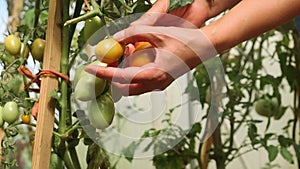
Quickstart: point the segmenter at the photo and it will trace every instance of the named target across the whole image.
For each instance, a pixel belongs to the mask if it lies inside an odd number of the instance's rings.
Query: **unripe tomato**
[[[86,65],[80,65],[80,66],[76,68],[75,73],[74,80],[73,81],[73,85],[76,86],[80,78],[80,74],[82,73],[82,70],[83,72]]]
[[[104,25],[101,20],[98,16],[96,16],[92,18],[85,21],[84,30],[83,29],[84,33],[84,37],[86,41],[87,40],[98,30]]]
[[[30,124],[31,120],[31,118],[29,114],[22,114],[21,119],[24,124]]]
[[[40,62],[43,61],[44,52],[45,46],[45,40],[41,39],[42,38],[38,38],[34,40],[32,44],[31,51],[31,53],[34,59],[40,61]]]
[[[16,121],[19,117],[19,108],[16,102],[12,101],[8,102],[4,105],[4,106],[2,110],[2,116],[3,120],[10,124]]]
[[[17,36],[13,35],[8,35],[10,36],[7,36],[4,42],[4,46],[6,51],[10,54],[12,55],[16,55],[20,53],[21,46],[21,42],[19,38]]]
[[[83,101],[87,101],[97,97],[98,96],[104,91],[107,84],[107,82],[103,79],[97,77],[83,70],[85,66],[84,64],[82,70],[76,71],[79,75],[75,75],[74,84],[75,82],[75,95],[76,99]],[[99,61],[98,60],[94,62],[88,65],[102,65],[104,64]]]
[[[26,47],[25,46],[22,42],[21,46],[20,53],[21,55],[22,50],[23,52],[24,46],[25,48],[24,54],[24,58],[27,59],[29,55],[30,51],[29,47],[28,46],[27,44]]]
[[[106,81],[91,74],[89,74],[87,73],[84,77],[80,78],[80,79],[75,87],[75,98],[81,101],[87,101],[95,98],[101,94],[104,90],[106,85]]]
[[[2,113],[3,107],[0,106],[0,127],[3,127],[4,122],[2,117]]]
[[[88,117],[91,123],[91,125],[95,127],[95,128],[102,129],[106,128],[112,123],[115,112],[115,109],[114,104],[111,98],[108,94],[104,94],[106,95],[101,95],[97,100],[93,100],[88,103]]]
[[[98,60],[99,60],[102,62],[109,64],[116,62],[122,56],[124,52],[124,48],[119,42],[112,38],[108,38],[101,41],[96,45],[95,54]]]
[[[272,99],[260,99],[256,102],[255,106],[255,109],[258,114],[266,117],[270,117],[276,114],[278,110],[278,104],[277,99],[275,102],[275,99],[271,100]]]

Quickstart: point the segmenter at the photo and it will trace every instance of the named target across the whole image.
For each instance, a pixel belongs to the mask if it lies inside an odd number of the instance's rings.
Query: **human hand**
[[[134,25],[151,25],[162,26],[166,25],[171,26],[176,26],[180,27],[187,26],[186,22],[184,25],[174,18],[167,18],[163,17],[166,15],[151,15],[157,13],[164,14],[168,13],[169,8],[170,4],[170,1],[166,0],[157,0],[149,10],[140,18],[136,21],[131,24]],[[209,17],[210,5],[208,1],[206,0],[196,0],[192,3],[182,7],[180,7],[169,12],[169,14],[179,17],[189,22],[194,26],[199,27],[204,24],[204,23],[208,18]]]
[[[154,61],[141,67],[131,67],[119,68],[111,67],[89,66],[85,69],[86,71],[104,79],[108,80],[120,91],[122,95],[136,95],[155,90],[163,90],[173,82],[177,78],[195,67],[205,60],[217,54],[217,53],[210,41],[199,29],[173,27],[147,26],[140,25],[138,26],[132,26],[116,34],[114,38],[124,43],[132,43],[140,41],[146,41],[151,43],[154,48],[143,50],[149,54],[155,55]],[[123,60],[126,64],[126,59],[130,59],[130,55]]]
[[[156,15],[152,16],[153,13],[157,13],[164,14],[168,13],[170,5],[170,0],[157,0],[149,10],[140,18],[136,21],[132,23],[132,25],[167,26],[172,26],[185,27],[189,25],[185,23],[188,22],[194,26],[199,27],[203,26],[206,21],[211,18],[216,16],[222,12],[236,5],[241,0],[212,0],[214,1],[208,0],[194,0],[194,2],[185,6],[177,8],[169,12],[169,14],[176,16],[185,20],[184,25],[182,25],[182,22],[178,22],[178,20],[174,18],[164,18],[164,15]]]

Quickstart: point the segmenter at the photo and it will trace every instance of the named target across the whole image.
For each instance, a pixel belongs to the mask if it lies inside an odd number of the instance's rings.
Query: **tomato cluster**
[[[84,67],[87,65],[82,65],[76,70],[73,82],[75,86],[74,94],[76,99],[78,100],[87,102],[88,110],[88,116],[91,123],[94,127],[99,129],[103,129],[109,126],[112,122],[115,112],[114,104],[112,99],[108,91],[110,87],[107,81],[104,80],[84,71]],[[94,61],[88,65],[104,65],[99,61]]]
[[[44,50],[45,46],[45,40],[44,40],[40,38],[36,38],[31,45],[31,49],[30,50],[28,45],[24,45],[21,41],[20,38],[15,35],[10,35],[8,36],[7,36],[4,42],[4,46],[6,51],[11,55],[13,56],[17,56],[21,54],[22,51],[24,51],[24,58],[28,58],[30,52],[31,50],[32,57],[36,60],[41,61],[39,62],[43,61]]]

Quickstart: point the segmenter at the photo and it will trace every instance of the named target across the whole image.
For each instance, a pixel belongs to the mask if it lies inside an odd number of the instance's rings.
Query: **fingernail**
[[[122,31],[120,31],[116,33],[113,35],[114,39],[118,40],[119,41],[123,39],[124,37],[124,35],[125,33],[123,29]]]

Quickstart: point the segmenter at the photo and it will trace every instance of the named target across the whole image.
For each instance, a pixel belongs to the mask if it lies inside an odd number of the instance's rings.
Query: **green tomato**
[[[21,53],[24,49],[24,58],[27,59],[29,55],[30,51],[29,47],[28,46],[27,44],[26,47],[25,46],[23,43],[21,44],[20,55]],[[25,47],[25,49],[23,48]]]
[[[107,84],[106,80],[99,78],[85,71],[84,70],[85,65],[79,69],[79,70],[75,72],[74,85],[75,83],[75,95],[76,99],[83,101],[87,101],[95,98],[104,92],[106,88]],[[104,64],[97,60],[89,64],[90,65],[102,65]]]
[[[101,20],[98,16],[96,16],[92,18],[85,21],[84,30],[83,29],[84,33],[84,37],[86,41],[98,30],[104,25]]]
[[[3,107],[0,106],[0,127],[3,127],[4,122],[2,117],[2,113]]]
[[[21,46],[21,42],[19,38],[17,36],[13,35],[8,35],[10,36],[7,36],[4,42],[4,45],[5,49],[9,54],[14,55],[18,55],[20,52]]]
[[[86,101],[91,100],[95,98],[101,94],[104,90],[106,85],[106,81],[91,74],[87,73],[82,77],[81,77],[77,84],[76,83],[75,92],[75,98],[81,101]]]
[[[91,123],[91,125],[95,127],[95,128],[102,129],[107,128],[112,123],[115,112],[114,102],[110,96],[111,95],[106,94],[105,95],[101,95],[97,100],[93,100],[88,103],[88,117]]]
[[[275,101],[274,103],[269,99],[260,99],[256,102],[255,107],[255,109],[258,114],[262,116],[269,117],[273,116],[276,112],[275,113],[276,108]],[[278,104],[277,105],[278,107]]]
[[[73,85],[76,86],[80,78],[80,75],[83,71],[86,65],[81,65],[77,68],[76,69],[75,74],[73,82]]]
[[[34,40],[32,44],[31,51],[31,53],[34,59],[40,61],[40,62],[43,61],[44,52],[45,46],[45,40],[41,39],[42,38],[38,38]]]
[[[8,102],[4,105],[4,106],[2,110],[2,116],[3,120],[10,124],[16,121],[19,117],[19,108],[16,102],[12,101]]]

